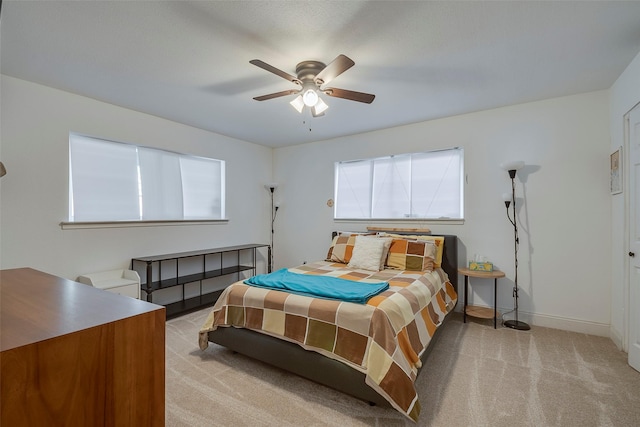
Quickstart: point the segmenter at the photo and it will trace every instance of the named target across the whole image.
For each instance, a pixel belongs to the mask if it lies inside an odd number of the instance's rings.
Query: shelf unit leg
[[[152,279],[153,271],[152,264],[151,262],[147,262],[146,273],[146,301],[151,303],[152,301]]]
[[[253,268],[252,271],[252,276],[255,276],[256,274],[257,253],[257,250],[254,246],[253,251],[253,259],[252,264]]]

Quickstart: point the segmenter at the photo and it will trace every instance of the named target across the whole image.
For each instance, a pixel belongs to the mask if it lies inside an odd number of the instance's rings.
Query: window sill
[[[213,219],[211,220],[166,220],[144,221],[106,221],[84,222],[61,222],[60,225],[61,229],[65,230],[70,229],[86,229],[109,228],[149,227],[164,226],[198,225],[203,225],[224,224],[228,223],[229,219]]]
[[[334,218],[334,223],[366,223],[370,225],[372,224],[405,222],[413,224],[418,223],[425,225],[433,224],[444,225],[464,225],[465,219],[440,218],[436,219],[413,218],[383,219],[377,218],[373,219],[369,218],[358,219],[338,218]]]

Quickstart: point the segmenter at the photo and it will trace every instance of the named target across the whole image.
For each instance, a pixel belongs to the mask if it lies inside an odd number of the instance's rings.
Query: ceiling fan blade
[[[278,92],[265,95],[252,98],[255,100],[260,101],[262,101],[280,97],[299,93],[301,91],[299,90],[286,90],[284,91]]]
[[[252,64],[272,73],[285,79],[293,83],[301,85],[300,80],[296,77],[274,67],[258,59],[253,59],[255,60],[248,61]]]
[[[315,80],[316,84],[320,85],[328,83],[335,78],[350,68],[355,65],[354,61],[342,54],[337,57],[322,70],[316,75]]]
[[[371,104],[375,98],[375,95],[371,94],[353,91],[336,88],[327,88],[322,91],[328,95],[334,97],[343,98],[345,99]]]

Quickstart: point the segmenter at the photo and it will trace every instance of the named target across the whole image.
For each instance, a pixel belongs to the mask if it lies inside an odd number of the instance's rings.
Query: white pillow
[[[348,264],[349,268],[378,271],[384,268],[384,262],[392,239],[383,238],[368,236],[362,236],[358,235],[355,239],[355,243],[352,256]]]

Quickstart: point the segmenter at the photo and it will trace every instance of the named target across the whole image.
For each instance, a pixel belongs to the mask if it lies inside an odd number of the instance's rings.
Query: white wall
[[[466,189],[466,220],[464,225],[412,223],[374,224],[400,226],[429,226],[436,232],[458,234],[461,245],[460,262],[475,253],[486,254],[508,277],[499,282],[498,306],[502,311],[512,308],[513,236],[500,195],[509,190],[508,174],[498,167],[502,161],[521,159],[529,165],[518,175],[518,196],[526,200],[519,212],[521,237],[519,278],[521,318],[531,323],[608,336],[612,309],[616,310],[621,298],[614,285],[613,300],[610,283],[622,274],[618,266],[612,271],[610,226],[618,220],[612,217],[608,181],[609,153],[617,143],[615,125],[609,135],[609,91],[602,91],[491,110],[331,140],[273,150],[255,145],[2,75],[0,158],[9,172],[0,182],[0,265],[2,269],[28,266],[71,279],[88,272],[127,267],[131,257],[241,243],[269,241],[268,196],[263,183],[274,180],[279,183],[275,198],[281,206],[276,222],[275,249],[276,268],[324,258],[330,242],[330,232],[335,229],[364,229],[366,223],[335,222],[326,201],[333,197],[333,166],[336,161],[460,146],[465,149],[468,183]],[[227,160],[228,224],[79,230],[62,230],[58,224],[67,218],[68,194],[68,135],[70,131]],[[614,101],[637,82],[625,82],[626,71],[612,91],[612,118],[616,119],[615,105],[629,105],[629,101]],[[486,305],[493,303],[489,285],[478,282],[473,302]],[[638,76],[638,57],[629,69]],[[594,256],[605,255],[594,269]],[[612,328],[619,328],[615,315]]]
[[[3,75],[1,79],[1,159],[9,173],[1,179],[0,265],[2,269],[29,267],[74,280],[81,274],[128,267],[132,257],[200,249],[246,243],[269,243],[269,196],[263,185],[272,180],[272,149],[209,132]],[[128,142],[225,160],[227,177],[227,223],[212,225],[187,225],[123,228],[62,230],[59,223],[68,218],[68,138],[71,131],[118,141]]]
[[[628,246],[625,226],[625,193],[611,196],[612,218],[611,225],[612,245],[611,260],[612,264],[611,331],[611,337],[618,347],[622,348],[625,335],[627,334],[625,322],[626,301],[628,297],[627,274],[626,270],[628,265],[627,258]],[[635,58],[614,84],[611,89],[610,119],[611,123],[611,139],[610,152],[614,151],[619,147],[624,146],[624,115],[640,101],[640,53]],[[623,151],[623,164],[628,160]]]
[[[334,162],[339,161],[460,146],[465,149],[465,165],[468,176],[464,225],[411,223],[374,224],[400,226],[428,226],[436,233],[458,234],[461,245],[460,263],[476,253],[487,255],[508,277],[499,281],[498,307],[504,311],[513,307],[511,295],[513,272],[513,229],[506,217],[502,194],[511,189],[508,174],[499,167],[501,161],[524,160],[527,165],[517,178],[517,193],[525,202],[519,213],[521,243],[519,273],[521,319],[533,324],[604,335],[609,335],[611,296],[611,240],[610,236],[611,210],[608,182],[610,141],[608,91],[599,91],[458,116],[309,144],[276,149],[274,155],[274,179],[280,184],[276,196],[282,207],[276,220],[275,267],[283,267],[324,258],[329,245],[331,230],[363,230],[367,223],[335,222],[326,203],[333,195]],[[491,285],[478,282],[474,303],[488,305],[492,303]]]

